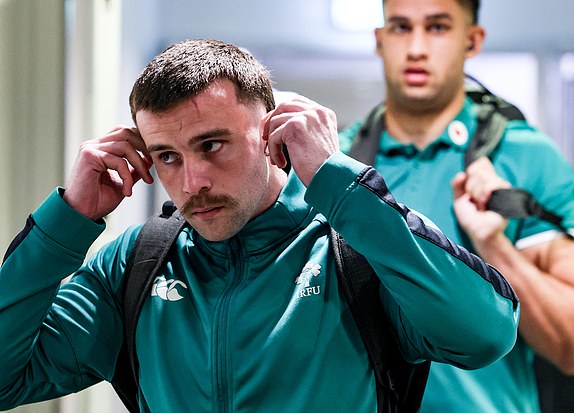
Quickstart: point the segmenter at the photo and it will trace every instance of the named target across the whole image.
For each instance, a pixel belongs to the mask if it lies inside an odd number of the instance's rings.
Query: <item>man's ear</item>
[[[469,28],[468,35],[468,45],[467,45],[465,57],[468,58],[472,57],[478,54],[482,50],[482,46],[484,42],[485,36],[485,31],[483,27],[479,25],[474,25]]]
[[[378,56],[382,58],[383,57],[382,52],[383,47],[382,43],[382,39],[383,29],[382,27],[378,28],[374,28],[374,32],[376,44],[376,52]]]

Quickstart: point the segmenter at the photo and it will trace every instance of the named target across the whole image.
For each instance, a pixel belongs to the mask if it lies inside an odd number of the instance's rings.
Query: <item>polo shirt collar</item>
[[[450,122],[440,136],[428,145],[435,147],[444,145],[453,148],[462,152],[469,146],[470,141],[476,130],[477,123],[476,114],[472,100],[466,96],[463,107],[456,117]],[[413,143],[401,143],[393,137],[385,130],[381,136],[380,150],[386,155],[390,155],[398,153],[413,156],[420,151]]]

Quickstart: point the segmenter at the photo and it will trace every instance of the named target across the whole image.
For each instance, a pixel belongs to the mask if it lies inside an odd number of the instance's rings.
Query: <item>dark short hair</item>
[[[479,17],[478,19],[480,4],[480,0],[458,0],[462,5],[462,6],[467,8],[470,10],[472,18],[472,22],[473,24],[477,24],[479,20]]]
[[[469,10],[471,14],[473,24],[477,24],[479,19],[478,18],[479,11],[480,5],[480,0],[455,0],[457,1],[465,8]],[[382,0],[383,4],[383,6],[386,0]]]
[[[197,95],[218,79],[228,79],[235,85],[238,100],[245,103],[262,102],[269,112],[275,107],[270,75],[267,69],[250,54],[233,45],[215,40],[188,40],[171,45],[150,61],[134,83],[129,99],[131,114],[134,121],[136,113],[141,110],[149,110],[156,113],[168,110],[185,99]]]

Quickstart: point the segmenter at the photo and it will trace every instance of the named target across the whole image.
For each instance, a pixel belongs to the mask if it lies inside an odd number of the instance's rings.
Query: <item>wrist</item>
[[[505,232],[500,231],[482,236],[477,236],[471,237],[471,241],[474,247],[481,257],[487,260],[489,256],[494,256],[504,250],[507,246],[512,245],[509,240],[504,233]]]
[[[94,216],[90,214],[91,211],[84,208],[84,209],[79,206],[82,204],[75,201],[72,196],[70,196],[71,192],[62,187],[58,189],[58,193],[62,199],[70,208],[74,209],[77,213],[82,215],[87,218],[99,224],[103,223],[103,217],[98,216]]]

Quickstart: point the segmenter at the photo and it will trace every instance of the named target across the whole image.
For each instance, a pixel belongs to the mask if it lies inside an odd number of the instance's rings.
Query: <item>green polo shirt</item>
[[[397,201],[426,215],[452,240],[472,251],[470,242],[458,225],[453,210],[453,196],[451,181],[456,174],[464,169],[464,154],[475,131],[477,124],[475,106],[468,97],[462,110],[437,139],[421,150],[411,144],[402,144],[384,131],[380,144],[375,163]],[[465,371],[449,365],[433,363],[421,413],[524,413],[539,412],[537,393],[533,367],[534,352],[520,338],[513,351],[503,359],[483,369],[471,371]],[[574,172],[551,139],[523,121],[509,121],[503,139],[492,160],[498,174],[514,186],[530,191],[541,204],[563,217],[563,224],[570,229],[574,228]],[[509,239],[519,248],[546,241],[561,234],[553,225],[535,218],[510,220],[505,232]],[[341,133],[341,146],[343,151],[347,151],[362,122],[358,122]]]

